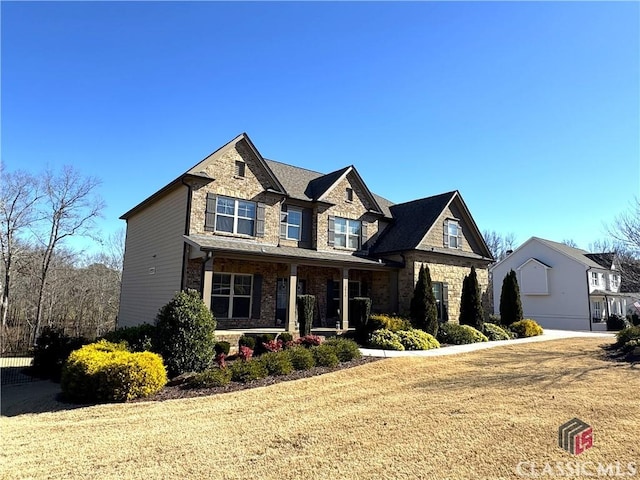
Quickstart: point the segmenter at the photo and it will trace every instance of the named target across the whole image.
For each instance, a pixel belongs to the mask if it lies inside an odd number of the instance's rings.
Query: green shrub
[[[507,340],[511,339],[511,334],[509,333],[499,326],[495,324],[486,322],[483,326],[483,332],[487,337],[491,341],[503,340]]]
[[[278,335],[278,340],[280,340],[282,341],[284,346],[288,345],[286,344],[293,341],[293,335],[289,332],[283,332]]]
[[[65,364],[62,375],[61,389],[64,395],[69,401],[78,402],[125,401],[151,395],[159,391],[165,384],[167,380],[166,370],[159,355],[147,351],[134,353],[127,351],[125,343],[115,344],[102,340],[95,343],[87,345],[71,353]]]
[[[34,348],[32,365],[29,370],[32,375],[42,378],[47,378],[59,382],[61,377],[64,364],[71,352],[91,342],[87,339],[67,336],[62,329],[54,327],[44,326]]]
[[[297,295],[297,304],[299,327],[299,333],[301,337],[311,334],[315,304],[315,296],[311,295]]]
[[[512,323],[509,328],[516,334],[518,338],[524,338],[536,336],[543,334],[543,328],[539,325],[533,320],[529,319],[525,319],[520,321]]]
[[[315,366],[315,360],[313,354],[310,349],[300,346],[296,346],[298,347],[293,347],[287,350],[286,351],[290,358],[292,365],[295,370],[307,370]]]
[[[411,323],[408,319],[396,316],[383,314],[372,315],[368,323],[370,329],[370,333],[377,330],[386,329],[395,332],[403,330],[408,330],[412,328]]]
[[[239,347],[245,346],[253,350],[255,349],[256,342],[256,338],[252,337],[246,335],[242,335],[239,339]]]
[[[398,337],[405,350],[427,350],[440,347],[440,345],[436,338],[429,334],[419,329],[411,329],[397,332]]]
[[[433,290],[432,283],[428,266],[422,264],[419,273],[418,280],[415,286],[413,296],[410,303],[410,313],[412,326],[435,336],[439,328],[436,299]]]
[[[336,367],[339,363],[339,359],[337,355],[334,347],[327,345],[322,344],[311,348],[311,351],[314,357],[315,362],[317,366],[328,367]]]
[[[155,326],[147,323],[145,323],[131,327],[121,327],[104,335],[102,338],[110,342],[115,343],[126,342],[129,350],[134,352],[149,351],[153,351],[154,347],[153,343],[156,334],[156,330]]]
[[[215,368],[210,368],[187,379],[186,383],[186,387],[193,388],[209,388],[225,386],[231,382],[231,372],[229,369]]]
[[[466,324],[482,332],[482,328],[484,321],[484,317],[481,298],[481,293],[477,278],[475,267],[472,266],[469,275],[464,277],[460,307],[459,324]]]
[[[264,363],[256,359],[257,360],[239,361],[234,362],[229,368],[231,372],[231,376],[232,380],[243,383],[247,383],[251,381],[263,378],[269,375]]]
[[[619,331],[616,335],[617,340],[616,345],[623,346],[631,341],[636,339],[640,339],[640,326],[632,326],[634,327],[629,327]]]
[[[404,350],[404,346],[403,346],[397,333],[386,329],[381,329],[375,331],[370,335],[368,344],[372,348],[377,348],[387,350]]]
[[[446,322],[440,325],[437,337],[438,341],[442,344],[449,344],[458,345],[482,342],[487,342],[488,338],[482,333],[470,326],[466,325],[460,325]]]
[[[618,331],[632,326],[630,322],[624,317],[619,316],[614,314],[607,317],[606,323],[608,331]]]
[[[283,351],[276,352],[269,352],[262,355],[259,360],[264,363],[269,375],[277,376],[282,375],[286,375],[290,373],[294,370],[291,358],[287,352]]]
[[[510,270],[503,280],[499,306],[501,321],[503,325],[508,326],[516,322],[523,320],[523,311],[521,302],[519,286],[517,280],[517,276],[514,270]]]
[[[269,343],[274,341],[276,335],[272,334],[261,334],[256,337],[254,353],[254,356],[259,356],[269,351],[269,349],[265,347],[265,344],[269,344]]]
[[[161,308],[156,319],[157,337],[157,350],[163,357],[169,373],[172,376],[191,371],[201,371],[208,367],[214,355],[215,335],[216,322],[210,310],[206,306],[197,291],[192,290],[178,292],[170,302]]]
[[[627,319],[632,326],[640,326],[640,315],[634,312],[634,313],[627,315]]]
[[[636,349],[638,347],[640,347],[640,338],[635,338],[630,340],[626,343],[622,347],[624,351],[632,351]]]
[[[329,345],[333,347],[340,362],[347,362],[356,359],[360,358],[362,355],[359,348],[357,343],[350,339],[334,337],[326,340],[324,344]]]
[[[214,348],[216,355],[222,354],[227,355],[229,354],[231,345],[229,342],[225,341],[220,341],[215,343]]]

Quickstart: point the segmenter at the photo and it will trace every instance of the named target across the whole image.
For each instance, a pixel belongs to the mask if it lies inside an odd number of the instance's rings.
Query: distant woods
[[[45,171],[36,175],[23,171],[7,171],[0,165],[0,316],[2,332],[2,353],[9,351],[24,351],[32,345],[44,326],[61,327],[67,334],[92,338],[114,328],[118,307],[125,233],[119,232],[104,240],[96,226],[104,206],[102,199],[96,193],[101,181],[93,177],[85,177],[72,167],[64,167],[58,171]],[[67,241],[74,237],[92,238],[101,244],[100,252],[89,254],[71,249]]]

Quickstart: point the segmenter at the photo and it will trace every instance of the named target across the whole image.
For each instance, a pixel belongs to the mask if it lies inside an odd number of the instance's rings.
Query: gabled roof
[[[612,269],[616,255],[612,252],[608,252],[604,253],[588,253],[584,255],[595,262],[604,268],[608,269]]]
[[[473,258],[493,258],[479,230],[458,191],[453,191],[438,195],[390,206],[390,210],[393,217],[393,222],[382,234],[375,246],[371,249],[372,253],[379,254],[405,251],[417,249],[419,245],[446,208],[450,206],[452,202],[457,200],[465,217],[463,221],[467,226],[466,232],[475,238],[482,251],[478,254],[474,254]],[[467,253],[434,247],[430,250],[442,253],[469,256]]]
[[[517,266],[517,270],[521,270],[526,265],[531,262],[533,262],[537,263],[546,269],[551,269],[552,267],[547,264],[536,258],[531,257],[524,262],[518,267]]]
[[[341,169],[319,177],[308,183],[306,191],[305,192],[311,199],[315,201],[324,199],[329,191],[331,191],[334,185],[349,172],[350,167],[345,167]]]

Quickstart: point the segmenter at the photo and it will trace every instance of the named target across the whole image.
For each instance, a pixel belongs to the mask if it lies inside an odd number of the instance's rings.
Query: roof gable
[[[540,265],[544,268],[547,269],[551,269],[552,267],[541,261],[535,258],[531,257],[518,267],[515,269],[520,270],[521,270],[526,267],[529,263],[536,263]]]

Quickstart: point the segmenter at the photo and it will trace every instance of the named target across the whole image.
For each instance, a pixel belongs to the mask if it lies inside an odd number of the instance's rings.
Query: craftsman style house
[[[606,318],[611,315],[625,316],[627,307],[627,294],[620,293],[621,273],[618,261],[614,253],[591,253],[559,243],[533,236],[505,258],[491,267],[493,278],[494,300],[494,312],[499,313],[500,292],[503,280],[510,270],[514,270],[518,278],[524,317],[534,319],[545,328],[572,330],[602,331],[606,329]]]
[[[407,313],[421,264],[429,264],[441,320],[457,321],[463,279],[474,265],[483,291],[488,283],[487,266],[493,259],[460,194],[456,191],[396,205],[371,192],[353,165],[325,175],[263,158],[246,134],[241,134],[123,215],[127,228],[119,323],[120,327],[153,322],[158,311],[177,291],[188,288],[198,290],[215,315],[219,329],[277,327],[293,331],[296,327],[296,295],[304,293],[316,296],[315,326],[347,328],[349,324],[349,299],[359,296],[371,297],[373,311]]]

